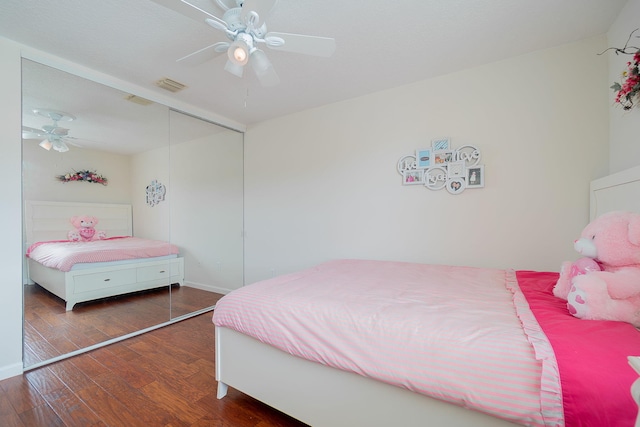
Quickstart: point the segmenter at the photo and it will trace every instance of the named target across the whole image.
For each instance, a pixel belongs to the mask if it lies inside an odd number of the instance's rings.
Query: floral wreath
[[[615,103],[621,104],[624,110],[629,110],[635,106],[634,101],[639,102],[636,98],[640,92],[640,72],[639,68],[640,60],[640,48],[633,46],[628,46],[633,34],[640,29],[636,29],[630,34],[628,39],[623,48],[608,48],[603,53],[609,50],[614,50],[616,55],[621,54],[633,55],[632,61],[627,62],[627,68],[622,73],[621,83],[615,82],[610,88],[616,92],[615,99]]]
[[[88,170],[84,170],[80,171],[75,171],[72,173],[68,173],[64,175],[60,175],[56,177],[56,178],[64,183],[68,182],[77,181],[83,181],[87,182],[98,183],[106,186],[108,183],[108,179],[101,175],[97,174],[97,172],[92,172]]]

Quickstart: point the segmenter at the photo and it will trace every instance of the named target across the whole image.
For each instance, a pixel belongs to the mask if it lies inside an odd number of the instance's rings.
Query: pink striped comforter
[[[347,371],[353,372],[420,393],[525,425],[563,425],[562,399],[557,367],[552,350],[517,284],[514,271],[438,266],[422,264],[355,260],[337,260],[303,271],[260,282],[234,291],[221,299],[216,306],[212,320],[218,326],[231,328],[297,356]]]
[[[178,247],[167,242],[133,237],[116,237],[107,239],[85,242],[55,241],[35,243],[28,248],[26,256],[48,267],[67,272],[77,263],[86,263],[105,262],[164,256],[179,253]]]

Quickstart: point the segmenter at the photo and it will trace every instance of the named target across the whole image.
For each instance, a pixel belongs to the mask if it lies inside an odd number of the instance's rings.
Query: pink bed
[[[76,264],[89,263],[96,263],[151,258],[172,255],[177,255],[179,251],[178,247],[167,242],[127,236],[113,237],[101,240],[87,241],[71,241],[63,240],[39,242],[32,244],[28,249],[25,256],[47,267],[66,272],[71,271]]]
[[[167,286],[174,283],[182,285],[184,280],[184,267],[183,258],[179,257],[178,247],[168,242],[125,236],[85,242],[67,241],[40,241],[30,245],[26,252],[29,281],[37,284],[65,301],[67,311],[71,311],[76,303],[89,301]]]
[[[552,296],[551,290],[557,277],[556,273],[498,270],[428,265],[424,264],[354,260],[335,260],[306,270],[257,283],[232,292],[218,301],[213,318],[217,329],[231,329],[297,357],[343,371],[350,372],[423,395],[477,411],[508,422],[525,425],[578,426],[633,425],[638,410],[628,391],[637,376],[627,363],[627,356],[640,353],[640,333],[630,325],[622,323],[579,320],[569,315],[563,302]]]

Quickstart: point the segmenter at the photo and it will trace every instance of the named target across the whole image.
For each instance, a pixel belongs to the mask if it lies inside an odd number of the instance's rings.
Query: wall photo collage
[[[472,145],[464,145],[456,149],[452,148],[450,138],[438,138],[432,140],[430,147],[416,150],[415,154],[406,155],[399,159],[397,169],[401,176],[403,185],[421,185],[433,190],[439,190],[445,187],[450,194],[461,194],[465,189],[484,188],[484,165],[480,164],[481,156],[480,150]]]

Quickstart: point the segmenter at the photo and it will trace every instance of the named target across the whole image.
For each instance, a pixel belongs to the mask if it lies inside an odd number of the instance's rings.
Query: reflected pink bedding
[[[106,239],[87,242],[53,241],[35,243],[28,248],[26,256],[48,267],[67,272],[71,270],[75,263],[87,263],[117,261],[132,259],[156,257],[177,254],[179,253],[178,247],[167,242],[133,237],[116,237]]]

